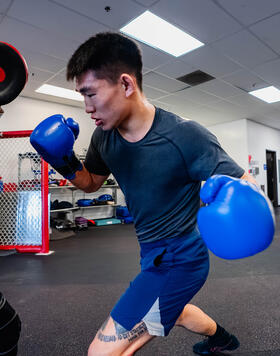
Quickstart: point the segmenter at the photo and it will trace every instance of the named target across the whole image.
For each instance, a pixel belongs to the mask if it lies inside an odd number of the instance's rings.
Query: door
[[[277,191],[277,179],[276,158],[276,152],[272,151],[266,150],[266,154],[267,174],[267,194],[273,205],[274,206],[278,206]]]

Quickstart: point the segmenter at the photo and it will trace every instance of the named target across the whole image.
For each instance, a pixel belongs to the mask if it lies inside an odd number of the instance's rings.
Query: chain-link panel
[[[34,246],[42,244],[42,214],[41,191],[41,158],[34,150],[29,141],[29,137],[21,137],[13,138],[0,138],[0,175],[1,179],[0,190],[0,246]]]

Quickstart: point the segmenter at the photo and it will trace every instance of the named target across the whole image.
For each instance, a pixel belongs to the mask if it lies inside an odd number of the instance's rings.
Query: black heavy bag
[[[21,328],[21,322],[19,317],[14,309],[0,292],[0,355],[13,356],[17,354],[17,345],[20,334]]]

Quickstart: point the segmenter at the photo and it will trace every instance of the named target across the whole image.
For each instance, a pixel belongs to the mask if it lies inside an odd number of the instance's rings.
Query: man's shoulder
[[[158,133],[165,135],[172,136],[173,134],[178,135],[178,134],[183,135],[196,133],[205,131],[206,130],[202,125],[197,122],[190,119],[184,118],[174,113],[166,111],[162,109],[159,109],[160,123],[157,128]]]

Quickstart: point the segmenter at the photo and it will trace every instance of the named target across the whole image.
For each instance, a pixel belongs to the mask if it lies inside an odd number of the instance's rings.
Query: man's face
[[[76,90],[84,96],[85,107],[85,111],[91,115],[91,117],[95,122],[97,126],[101,126],[103,130],[109,130],[113,128],[119,127],[124,117],[125,101],[125,94],[120,82],[113,84],[105,79],[97,79],[93,71],[88,71],[76,79]]]

